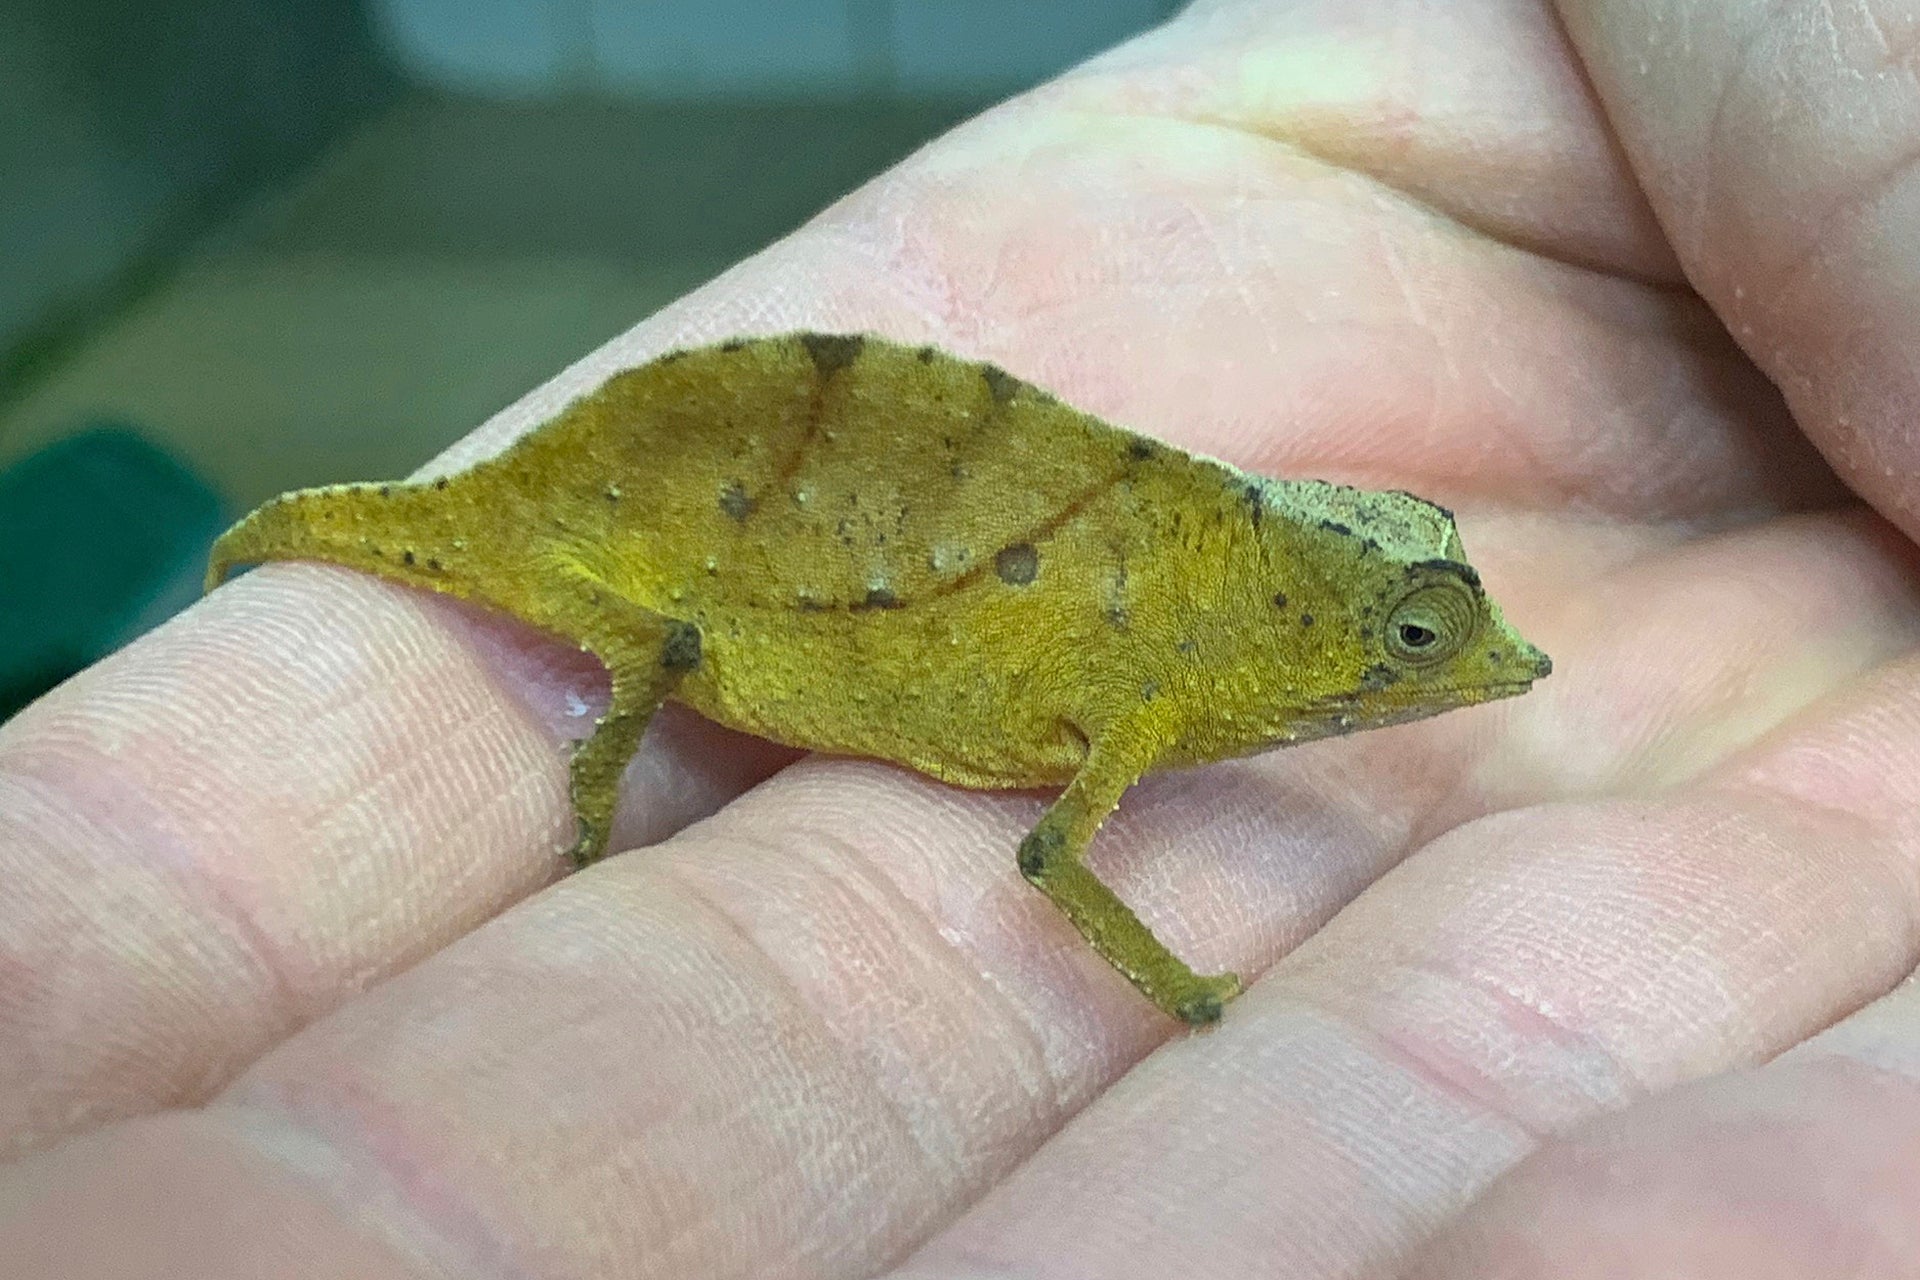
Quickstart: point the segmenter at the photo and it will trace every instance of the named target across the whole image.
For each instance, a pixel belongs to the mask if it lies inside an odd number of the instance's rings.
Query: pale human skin
[[[1920,987],[1920,679],[1920,206],[1911,184],[1920,6],[1671,0],[1257,3],[1217,2],[943,141],[732,274],[640,326],[480,430],[440,465],[480,456],[622,364],[737,329],[871,329],[977,352],[1116,420],[1254,469],[1404,486],[1453,505],[1490,590],[1558,667],[1528,698],[1147,783],[1102,838],[1101,864],[1181,953],[1254,980],[1217,1030],[1179,1034],[1085,948],[1003,857],[1045,798],[957,792],[885,765],[786,759],[679,717],[651,739],[631,774],[614,858],[552,886],[569,823],[560,736],[585,675],[565,654],[445,605],[344,571],[274,565],[224,590],[0,729],[0,1132],[18,1160],[0,1171],[0,1267],[21,1275],[1208,1277],[1774,1277],[1911,1274],[1920,1255]]]

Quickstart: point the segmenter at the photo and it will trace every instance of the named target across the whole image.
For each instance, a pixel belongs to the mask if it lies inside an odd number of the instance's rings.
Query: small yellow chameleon
[[[581,646],[610,671],[611,704],[569,763],[579,864],[604,853],[619,779],[656,707],[670,697],[717,721],[788,745],[899,762],[951,784],[979,788],[1066,787],[1018,849],[1018,865],[1106,959],[1162,1010],[1191,1024],[1211,1023],[1241,987],[1234,974],[1195,975],[1081,861],[1099,824],[1143,773],[1412,719],[1526,691],[1551,663],[1504,623],[1465,558],[1449,512],[1405,493],[1262,479],[1106,424],[994,366],[866,335],[799,333],[677,351],[618,374],[492,459],[454,476],[413,483],[340,485],[293,492],[267,502],[223,535],[212,550],[209,590],[238,565],[285,558],[330,561],[502,610]]]

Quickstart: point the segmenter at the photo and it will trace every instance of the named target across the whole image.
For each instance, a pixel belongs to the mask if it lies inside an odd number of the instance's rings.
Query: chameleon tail
[[[455,591],[453,569],[464,557],[465,540],[451,536],[445,506],[428,500],[427,486],[400,484],[349,484],[294,491],[268,501],[227,530],[213,543],[204,590],[218,586],[236,567],[276,560],[295,559],[321,561],[366,571],[389,579],[441,591]]]

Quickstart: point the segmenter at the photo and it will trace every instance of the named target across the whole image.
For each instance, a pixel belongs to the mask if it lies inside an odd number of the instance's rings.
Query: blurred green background
[[[221,519],[289,486],[402,475],[561,366],[772,239],[960,118],[1170,15],[1175,0],[93,0],[0,0],[0,716],[187,600],[206,545]]]

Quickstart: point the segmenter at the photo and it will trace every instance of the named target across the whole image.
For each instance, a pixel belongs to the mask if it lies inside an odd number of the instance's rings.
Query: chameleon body
[[[1051,898],[1096,949],[1164,1011],[1192,1023],[1211,1022],[1240,987],[1233,975],[1196,976],[1085,867],[1081,857],[1101,822],[1143,773],[1421,717],[1525,691],[1549,660],[1507,626],[1483,591],[1446,510],[1406,494],[1259,478],[1103,423],[993,366],[865,335],[801,333],[680,351],[618,374],[494,458],[450,478],[300,490],[269,501],[223,535],[212,552],[209,589],[237,565],[286,558],[328,561],[502,610],[581,646],[609,669],[612,703],[570,761],[580,863],[604,853],[620,775],[656,707],[670,697],[721,723],[798,747],[895,761],[961,787],[1065,787],[1017,852],[1020,871]]]

